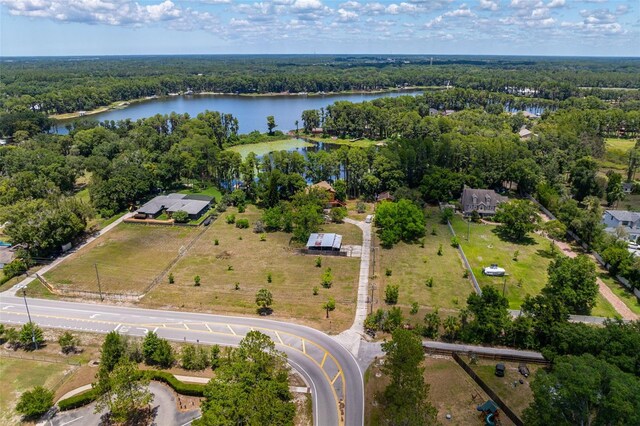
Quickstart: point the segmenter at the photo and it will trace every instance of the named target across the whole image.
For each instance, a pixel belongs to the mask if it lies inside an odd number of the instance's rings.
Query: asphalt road
[[[117,306],[35,299],[27,299],[30,314],[33,321],[40,326],[90,332],[107,333],[115,329],[121,334],[142,337],[149,331],[155,331],[159,336],[170,340],[204,344],[236,345],[248,331],[257,330],[270,336],[277,348],[287,354],[290,365],[304,377],[312,391],[314,425],[362,425],[364,418],[364,396],[362,372],[354,356],[335,340],[320,331],[305,326],[258,318],[225,316],[183,312],[141,309]],[[6,293],[0,294],[0,322],[19,325],[29,321],[23,298]]]
[[[191,424],[191,421],[201,416],[199,408],[183,412],[178,411],[175,399],[171,390],[165,385],[155,382],[150,382],[149,388],[153,395],[153,400],[151,404],[154,414],[153,425],[158,426],[185,426]],[[57,413],[51,420],[44,422],[44,426],[57,426],[76,425],[80,426],[97,425],[101,425],[101,418],[104,412],[94,413],[96,403],[92,403],[88,405],[71,411]]]

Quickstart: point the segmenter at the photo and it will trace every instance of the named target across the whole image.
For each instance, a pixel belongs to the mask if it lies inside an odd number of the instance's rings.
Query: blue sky
[[[614,56],[640,56],[640,0],[634,0],[415,0],[393,1],[276,0],[259,2],[238,0],[0,0],[0,56],[58,55],[277,53],[307,54],[312,53],[467,54]]]

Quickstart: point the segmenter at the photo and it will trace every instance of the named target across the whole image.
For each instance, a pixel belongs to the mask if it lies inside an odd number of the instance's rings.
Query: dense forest
[[[263,93],[336,92],[352,90],[378,90],[406,86],[450,86],[502,93],[519,94],[546,100],[564,100],[574,96],[594,95],[610,101],[640,100],[636,90],[640,85],[637,59],[506,57],[442,56],[394,56],[386,57],[358,56],[139,56],[141,57],[7,58],[0,60],[0,107],[6,112],[16,112],[26,109],[55,114],[94,109],[114,102],[187,91],[248,94]]]

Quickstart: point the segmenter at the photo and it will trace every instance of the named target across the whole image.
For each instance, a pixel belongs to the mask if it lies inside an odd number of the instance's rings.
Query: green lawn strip
[[[605,138],[605,147],[607,151],[619,151],[623,153],[626,153],[636,146],[636,138],[630,138],[628,139],[624,138]]]
[[[591,315],[596,316],[613,318],[619,316],[618,312],[615,309],[599,292],[596,299],[596,304],[592,310]]]
[[[322,225],[321,232],[326,233],[336,233],[342,235],[342,245],[362,245],[362,230],[355,225],[344,223],[338,224],[332,223]]]
[[[602,280],[613,292],[616,295],[636,314],[640,315],[640,302],[636,296],[629,290],[616,280],[606,273],[600,273],[599,276]]]
[[[5,357],[0,357],[0,376],[3,385],[0,389],[0,424],[17,424],[17,415],[14,411],[15,406],[21,393],[31,389],[36,386],[43,386],[49,389],[53,389],[60,381],[70,366],[63,363],[46,362]]]
[[[220,191],[217,187],[213,186],[208,186],[207,188],[199,190],[200,189],[196,190],[188,188],[177,191],[181,194],[196,195],[203,195],[207,196],[212,197],[216,200],[216,202],[220,201],[222,195]]]
[[[399,298],[398,305],[408,307],[415,301],[421,306],[440,308],[458,309],[465,306],[467,297],[473,290],[470,280],[464,277],[464,269],[456,248],[451,246],[451,235],[446,225],[440,224],[437,209],[428,209],[430,216],[427,220],[425,242],[424,248],[418,243],[411,244],[403,243],[398,243],[391,249],[385,249],[379,248],[380,264],[377,269],[380,304],[384,304],[384,289],[388,284],[399,285]],[[433,287],[427,287],[427,281],[433,278]],[[436,255],[441,244],[443,251],[442,256]],[[430,235],[433,227],[436,231],[436,235]],[[387,277],[386,270],[391,269],[391,275]]]

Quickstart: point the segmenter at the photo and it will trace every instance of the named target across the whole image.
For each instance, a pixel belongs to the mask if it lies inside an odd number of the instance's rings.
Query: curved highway
[[[339,343],[324,333],[306,326],[258,318],[225,316],[173,311],[167,311],[29,298],[28,303],[29,312],[33,321],[42,327],[49,327],[88,332],[106,333],[115,330],[124,335],[143,336],[149,331],[155,331],[159,336],[175,341],[231,346],[236,345],[248,331],[257,330],[270,336],[278,349],[286,353],[290,363],[306,380],[312,391],[314,425],[362,425],[364,420],[364,390],[362,373],[356,359]],[[0,295],[0,321],[9,324],[22,324],[28,322],[28,315],[23,298],[11,295],[9,291]]]

